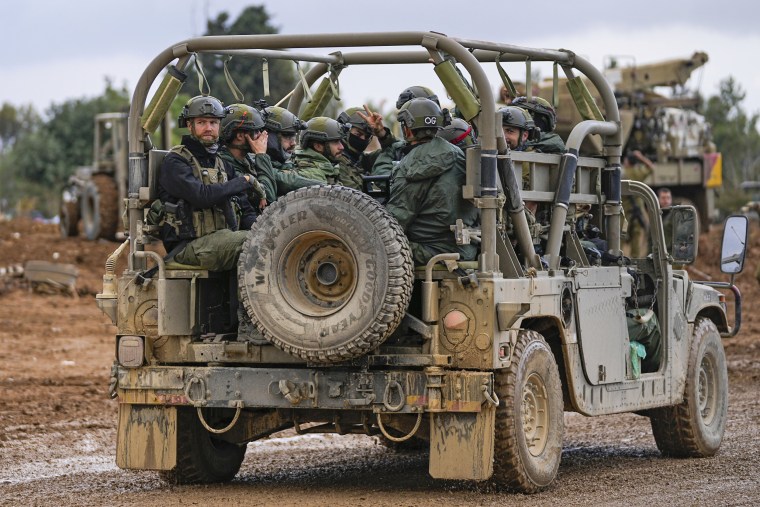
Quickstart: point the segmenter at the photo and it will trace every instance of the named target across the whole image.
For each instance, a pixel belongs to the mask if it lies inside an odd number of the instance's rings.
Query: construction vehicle
[[[127,195],[128,174],[127,113],[111,112],[94,115],[93,161],[91,165],[78,167],[69,178],[62,192],[60,215],[60,229],[62,237],[75,237],[82,233],[86,239],[93,241],[99,239],[113,240],[124,239],[124,235],[121,218],[124,200]],[[161,147],[168,150],[168,133],[172,130],[166,119],[161,126]]]
[[[79,236],[81,222],[82,234],[89,240],[103,239],[114,240],[121,230],[120,221],[121,202],[126,195],[127,175],[127,113],[104,113],[95,115],[94,122],[93,165],[79,167],[69,179],[62,193],[60,220],[60,229],[63,237]]]
[[[485,481],[526,493],[538,492],[554,482],[562,454],[564,410],[594,416],[632,411],[650,418],[656,444],[665,456],[702,457],[718,453],[727,420],[727,367],[721,337],[738,333],[741,301],[733,283],[694,282],[683,268],[697,256],[696,210],[688,205],[662,210],[648,185],[621,179],[621,158],[624,146],[616,97],[600,71],[572,52],[452,38],[437,32],[410,32],[291,35],[239,35],[187,39],[159,53],[137,81],[129,116],[130,171],[127,198],[128,239],[108,257],[98,305],[117,327],[110,391],[119,404],[116,461],[121,468],[155,470],[172,483],[228,482],[239,472],[247,443],[291,427],[298,433],[373,434],[403,446],[422,444],[429,448],[429,473],[434,478]],[[437,254],[424,266],[412,266],[409,242],[395,219],[371,196],[343,186],[317,186],[296,190],[269,205],[254,224],[240,256],[237,273],[213,272],[168,261],[148,247],[156,233],[147,213],[157,197],[157,183],[164,151],[151,148],[148,139],[178,92],[195,53],[287,59],[314,64],[289,96],[288,110],[299,112],[307,90],[322,76],[334,81],[334,70],[368,66],[381,77],[389,64],[426,65],[441,80],[464,118],[478,126],[480,144],[468,149],[462,195],[480,210],[479,228],[450,224],[458,243],[480,242],[479,260],[465,263],[455,254]],[[606,116],[580,122],[569,133],[565,155],[508,151],[483,63],[527,60],[558,62],[569,75],[585,76],[600,98]],[[630,260],[621,251],[621,196],[638,196],[649,218],[650,255]],[[747,233],[746,218],[730,217],[724,239],[724,272],[739,273],[743,267]],[[603,156],[579,156],[581,144],[590,135],[602,136]],[[237,305],[242,304],[256,330],[238,330]],[[724,293],[734,293],[737,313],[729,320]],[[523,201],[536,205],[536,223],[529,224]],[[163,69],[168,69],[150,102],[147,94]],[[673,233],[666,238],[662,222],[665,211]],[[115,272],[121,255],[127,256],[127,270]],[[462,80],[468,75],[479,97]],[[329,54],[319,48],[341,48]]]
[[[604,75],[613,88],[620,112],[623,130],[624,156],[637,149],[656,164],[656,170],[643,181],[655,190],[665,186],[671,190],[675,203],[694,205],[698,211],[701,230],[706,233],[716,217],[715,189],[722,187],[722,158],[712,141],[710,126],[703,116],[698,113],[701,100],[697,93],[687,87],[690,76],[709,61],[705,52],[695,52],[690,58],[670,60],[642,65],[634,63],[622,66],[623,58],[608,57],[605,62]],[[565,138],[581,118],[566,87],[559,84],[557,98],[557,133]],[[581,153],[599,153],[602,148],[600,139],[595,135],[586,141]],[[539,94],[550,101],[553,96],[553,84],[548,80],[541,85]],[[663,87],[671,87],[672,93],[668,95],[658,92]]]

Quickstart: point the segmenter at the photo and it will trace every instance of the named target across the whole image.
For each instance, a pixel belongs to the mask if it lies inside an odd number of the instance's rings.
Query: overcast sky
[[[757,1],[649,0],[622,2],[589,0],[526,2],[519,3],[500,0],[468,0],[349,2],[331,0],[254,2],[225,0],[77,0],[71,3],[58,0],[27,0],[4,6],[0,83],[0,101],[17,105],[31,103],[40,111],[71,98],[101,94],[107,76],[118,86],[126,84],[130,90],[150,60],[162,50],[186,38],[201,35],[205,30],[205,19],[226,10],[234,20],[246,5],[265,3],[274,25],[283,33],[357,32],[399,30],[431,30],[462,38],[488,40],[533,47],[570,49],[600,68],[607,57],[617,55],[643,63],[674,58],[687,58],[698,50],[707,52],[710,59],[704,68],[693,75],[691,84],[706,96],[717,94],[719,81],[732,74],[748,94],[744,106],[751,112],[760,112],[760,65],[757,60],[760,43],[760,5]],[[341,75],[341,93],[348,106],[368,100],[394,100],[407,85],[426,84],[442,91],[429,68],[418,74],[406,67],[377,79],[349,69]],[[524,73],[523,65],[511,64],[506,69],[515,78]],[[494,69],[488,69],[489,75],[497,79]],[[548,69],[541,76],[549,77]]]

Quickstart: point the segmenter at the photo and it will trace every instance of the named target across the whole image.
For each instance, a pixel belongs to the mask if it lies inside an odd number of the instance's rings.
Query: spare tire
[[[238,273],[242,302],[248,314],[267,340],[291,355],[319,363],[334,363],[358,357],[379,346],[396,328],[405,314],[413,286],[413,264],[409,244],[401,228],[393,217],[370,196],[346,187],[319,186],[299,189],[286,195],[268,207],[253,226],[239,260]]]

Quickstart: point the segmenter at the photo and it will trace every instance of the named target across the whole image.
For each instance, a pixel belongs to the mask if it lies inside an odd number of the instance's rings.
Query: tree
[[[39,125],[41,120],[39,115],[31,104],[24,106],[16,107],[9,103],[4,102],[0,108],[0,152],[9,148],[19,138],[32,131]]]
[[[269,60],[269,75],[270,97],[264,97],[262,59],[257,57],[235,56],[228,63],[228,69],[236,85],[244,94],[246,103],[251,104],[256,100],[265,98],[269,104],[274,104],[287,94],[294,86],[294,71],[292,62],[277,60]],[[230,18],[228,12],[222,12],[214,19],[208,21],[206,35],[235,35],[274,34],[279,31],[270,24],[268,14],[263,6],[250,6],[245,8],[238,18],[230,24]],[[203,69],[208,79],[212,95],[220,99],[226,104],[237,102],[229,88],[224,73],[224,59],[203,55],[200,60],[204,65]],[[197,95],[184,88],[187,94]]]
[[[708,99],[705,106],[705,117],[712,126],[713,139],[718,149],[723,154],[723,175],[726,182],[723,187],[737,188],[742,181],[760,179],[760,133],[758,133],[758,113],[748,114],[741,105],[747,94],[732,76],[720,82],[719,94]]]
[[[60,189],[79,166],[90,165],[93,161],[94,116],[99,113],[126,111],[129,105],[129,95],[127,89],[115,89],[108,80],[103,94],[99,97],[74,99],[58,104],[53,104],[47,112],[49,119],[44,125],[31,109],[18,108],[15,123],[19,128],[11,139],[12,144],[1,153],[0,161],[0,199],[5,199],[12,205],[28,196],[38,196],[42,211],[51,216],[58,211]],[[11,107],[5,108],[11,121],[12,118]]]

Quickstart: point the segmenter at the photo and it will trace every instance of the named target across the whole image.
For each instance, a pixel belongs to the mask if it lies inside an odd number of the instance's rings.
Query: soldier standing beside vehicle
[[[315,117],[307,122],[306,129],[301,137],[301,149],[296,151],[296,172],[303,177],[319,181],[324,184],[341,184],[338,162],[344,150],[342,141],[346,128],[333,119],[326,117]]]
[[[162,227],[161,235],[165,248],[177,262],[215,271],[222,271],[234,269],[248,230],[256,219],[255,211],[249,204],[245,194],[254,188],[253,179],[250,175],[236,177],[232,168],[218,156],[220,122],[228,113],[219,100],[209,96],[195,96],[184,107],[178,121],[179,126],[189,128],[191,134],[182,136],[182,145],[174,146],[163,162],[159,173],[158,195],[165,208],[165,222]],[[239,220],[236,205],[240,208]]]
[[[476,245],[456,245],[454,233],[449,228],[462,218],[465,226],[472,227],[477,223],[478,210],[461,196],[461,188],[465,181],[465,157],[461,150],[447,141],[437,136],[438,130],[444,126],[446,116],[436,103],[426,98],[415,98],[403,105],[397,116],[407,143],[404,149],[404,155],[394,172],[387,209],[398,221],[410,242],[415,265],[424,265],[436,254],[452,252],[460,254],[460,260],[475,260],[477,253]]]
[[[629,196],[623,198],[623,204],[625,216],[628,224],[627,231],[627,239],[630,245],[630,257],[635,258],[639,258],[645,255],[643,241],[645,233],[648,229],[648,223],[643,203],[641,199]],[[643,182],[653,173],[655,167],[653,162],[638,150],[634,150],[624,158],[623,171],[623,178],[636,181]]]
[[[266,206],[267,202],[264,188],[256,178],[260,174],[268,175],[273,174],[273,170],[270,158],[266,153],[268,134],[263,130],[265,123],[260,112],[253,108],[244,104],[233,104],[228,107],[229,112],[221,123],[221,138],[224,144],[218,155],[231,166],[238,177],[247,174],[252,176],[253,192],[249,194],[249,202],[254,209],[261,210]]]

